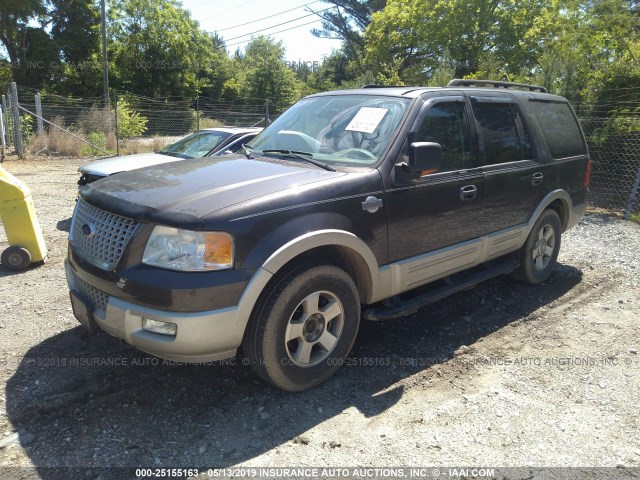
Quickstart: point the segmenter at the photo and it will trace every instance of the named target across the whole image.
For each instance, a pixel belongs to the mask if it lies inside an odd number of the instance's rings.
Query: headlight
[[[198,271],[231,269],[233,265],[233,237],[227,233],[221,232],[202,232],[185,230],[162,226],[155,226],[145,248],[142,263],[172,270],[187,271]]]

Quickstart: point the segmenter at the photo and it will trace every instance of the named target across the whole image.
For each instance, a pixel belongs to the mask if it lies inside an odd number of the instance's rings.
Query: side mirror
[[[408,168],[411,173],[420,173],[424,171],[435,170],[439,170],[441,166],[442,152],[442,148],[440,144],[431,142],[415,142],[410,145],[409,152],[409,161]]]
[[[431,142],[413,142],[409,148],[409,156],[408,163],[395,164],[395,174],[397,179],[402,182],[412,181],[421,177],[423,172],[433,170],[439,170],[441,166],[442,148],[440,144]]]

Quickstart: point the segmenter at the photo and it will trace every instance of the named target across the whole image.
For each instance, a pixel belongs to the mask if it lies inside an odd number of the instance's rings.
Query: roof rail
[[[507,89],[512,88],[533,91],[538,91],[542,93],[549,93],[545,87],[520,83],[487,80],[465,79],[453,79],[447,85],[447,87],[456,87],[463,86],[461,87],[484,86],[492,86],[495,88],[503,88]]]
[[[373,88],[410,88],[410,87],[399,85],[390,85],[372,84],[367,84],[361,87],[362,89]]]

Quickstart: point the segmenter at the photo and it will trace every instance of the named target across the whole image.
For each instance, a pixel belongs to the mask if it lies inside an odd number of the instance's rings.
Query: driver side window
[[[433,105],[426,113],[419,128],[413,137],[412,142],[432,142],[440,144],[442,148],[442,161],[440,169],[436,171],[431,171],[427,173],[439,173],[472,168],[469,134],[467,124],[465,106],[463,102],[441,102]]]

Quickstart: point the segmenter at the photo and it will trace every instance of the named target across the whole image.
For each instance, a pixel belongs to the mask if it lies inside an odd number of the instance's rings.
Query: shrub
[[[101,150],[107,150],[107,135],[103,132],[93,131],[95,132],[89,132],[86,136],[86,140],[97,147],[101,149],[97,149],[91,146],[86,144],[82,150],[81,154],[84,156],[89,156],[104,155],[104,152]]]
[[[147,127],[148,119],[130,107],[128,103],[125,99],[119,99],[117,104],[118,122],[118,134],[120,139],[126,140],[130,138],[140,136],[147,131]]]
[[[77,129],[86,134],[90,132],[103,132],[106,136],[113,131],[113,117],[110,113],[108,108],[99,107],[95,104],[88,109],[79,114],[77,122]]]

